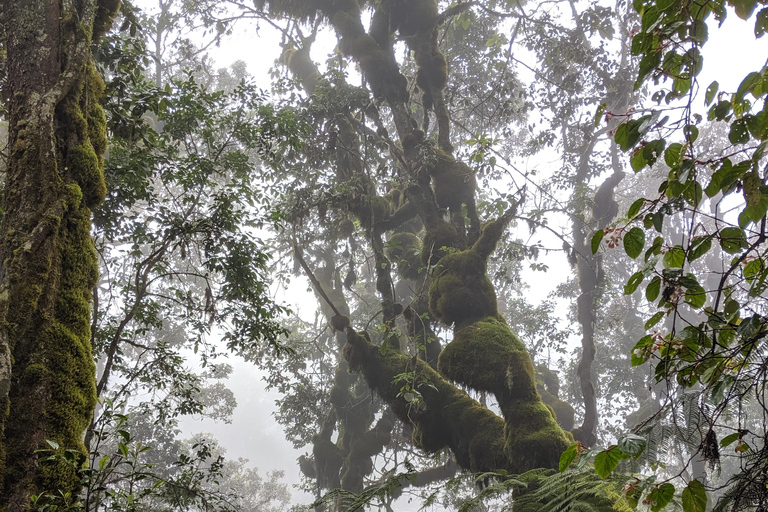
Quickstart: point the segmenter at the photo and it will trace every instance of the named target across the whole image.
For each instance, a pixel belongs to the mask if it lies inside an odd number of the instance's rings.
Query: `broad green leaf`
[[[736,13],[741,19],[746,20],[750,17],[755,8],[757,4],[757,0],[729,0],[729,3],[734,6]]]
[[[652,512],[658,512],[668,504],[670,503],[675,493],[675,489],[673,485],[669,483],[665,483],[653,489],[650,493],[648,498],[651,506]]]
[[[686,290],[685,297],[685,302],[689,304],[693,308],[697,309],[703,306],[706,302],[706,293],[703,287],[699,286],[695,287],[691,287]]]
[[[559,465],[559,472],[565,471],[575,459],[578,454],[578,444],[572,444],[562,453],[560,458]]]
[[[685,252],[680,245],[676,245],[664,254],[663,263],[665,268],[682,268],[685,261]]]
[[[630,158],[630,164],[632,168],[635,173],[640,172],[645,166],[649,164],[642,150],[638,149],[638,150],[634,152]]]
[[[679,143],[674,143],[669,145],[664,154],[665,163],[670,167],[676,167],[680,163],[682,154],[682,150],[683,146]]]
[[[622,459],[623,455],[617,446],[612,446],[607,449],[598,453],[595,457],[594,462],[595,472],[603,479],[608,477],[614,470]]]
[[[748,262],[746,266],[744,267],[743,272],[744,277],[751,282],[756,277],[763,273],[766,269],[765,262],[762,258],[757,258]]]
[[[697,480],[691,480],[682,493],[682,504],[684,512],[706,512],[707,504],[707,496],[706,491],[702,483]]]
[[[729,134],[729,139],[732,144],[743,144],[749,142],[750,136],[748,128],[744,119],[738,119],[732,123]]]
[[[701,237],[694,239],[689,250],[688,256],[688,260],[692,262],[707,253],[711,248],[711,238],[708,236],[704,237]]]
[[[655,276],[651,281],[646,288],[646,297],[649,302],[654,302],[659,295],[660,291],[661,280],[659,276]]]
[[[644,279],[644,275],[642,271],[639,271],[632,275],[629,279],[627,283],[624,288],[624,295],[629,295],[635,292],[639,285]]]
[[[645,198],[640,198],[633,202],[629,208],[627,214],[627,218],[631,220],[635,217],[642,208],[645,202]]]
[[[742,436],[740,432],[735,432],[723,438],[720,442],[720,446],[722,447],[726,447],[736,441]]]
[[[693,144],[698,137],[699,131],[697,127],[693,125],[687,125],[683,128],[683,132],[689,144]]]
[[[647,330],[655,326],[656,325],[665,317],[666,313],[664,311],[660,311],[655,314],[645,323],[644,328]]]
[[[746,237],[742,229],[734,227],[730,227],[720,230],[719,235],[720,245],[724,251],[730,254],[735,254],[741,251],[741,249],[747,247]]]
[[[650,356],[650,351],[649,346],[653,344],[653,338],[649,335],[645,335],[635,345],[631,353],[631,363],[633,367],[644,364]]]
[[[762,37],[768,30],[768,6],[759,11],[756,17],[754,32],[756,38]]]
[[[591,246],[592,254],[596,254],[599,248],[601,242],[604,236],[604,230],[600,228],[593,236],[591,240]]]
[[[643,229],[635,227],[624,235],[623,243],[625,251],[627,255],[634,259],[641,254],[645,243],[645,233]]]
[[[618,448],[625,454],[635,457],[639,456],[646,449],[646,441],[643,437],[633,434],[627,434],[618,441]]]
[[[717,93],[719,88],[719,84],[717,81],[713,81],[708,87],[705,94],[705,105],[709,106],[714,99]]]

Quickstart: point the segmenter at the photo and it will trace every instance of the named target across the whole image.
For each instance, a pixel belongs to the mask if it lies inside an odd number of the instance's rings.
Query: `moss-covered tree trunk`
[[[101,156],[106,148],[106,120],[99,102],[104,87],[91,59],[91,42],[107,30],[120,0],[13,0],[0,3],[0,17],[6,37],[7,63],[6,101],[9,113],[9,158],[3,210],[0,286],[0,510],[28,510],[31,495],[76,493],[79,487],[74,469],[62,462],[43,461],[35,451],[49,447],[45,440],[55,441],[62,450],[84,451],[82,437],[95,405],[95,373],[90,338],[90,295],[97,278],[97,261],[90,234],[91,210],[102,201],[105,193]]]

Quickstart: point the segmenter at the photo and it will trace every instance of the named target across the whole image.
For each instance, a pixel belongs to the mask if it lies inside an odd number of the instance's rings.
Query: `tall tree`
[[[0,10],[7,61],[7,76],[4,91],[8,106],[10,149],[3,212],[0,279],[0,412],[0,507],[13,511],[26,509],[31,496],[47,489],[76,493],[80,484],[73,468],[63,463],[39,461],[36,452],[49,440],[65,448],[83,452],[82,435],[91,418],[96,399],[90,327],[91,293],[97,277],[97,263],[91,235],[91,210],[102,202],[106,193],[101,159],[106,147],[106,122],[100,100],[104,87],[91,59],[91,44],[108,30],[120,0],[40,1],[3,1]]]

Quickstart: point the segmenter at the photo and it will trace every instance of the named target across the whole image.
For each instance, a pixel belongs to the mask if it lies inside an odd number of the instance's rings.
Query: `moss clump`
[[[507,423],[504,450],[508,457],[516,466],[514,472],[522,472],[532,468],[557,468],[562,452],[574,442],[573,437],[564,431],[555,421],[550,410],[544,403],[537,399],[536,401],[514,400],[506,405],[507,412],[505,418]]]
[[[498,317],[495,289],[486,274],[486,262],[474,249],[470,249],[446,255],[440,259],[433,273],[433,280],[429,292],[429,308],[438,320],[448,325],[455,324],[458,328],[487,317]]]
[[[398,275],[404,279],[417,280],[423,274],[419,271],[423,268],[419,254],[421,243],[420,238],[414,234],[409,232],[401,232],[392,235],[388,244],[387,257],[396,263]]]
[[[427,227],[421,251],[421,260],[424,265],[434,265],[442,258],[458,246],[460,238],[456,229],[450,224],[442,220],[438,220],[432,225]]]
[[[91,144],[86,141],[79,145],[70,149],[67,154],[67,166],[74,176],[81,188],[85,205],[89,207],[94,207],[100,204],[103,200],[106,194],[106,186],[104,176],[99,159]]]
[[[366,200],[360,207],[355,210],[358,215],[361,224],[368,229],[373,229],[378,222],[386,221],[390,216],[392,212],[392,204],[386,198],[378,196],[365,196]]]
[[[454,339],[442,351],[438,360],[438,371],[451,380],[468,386],[478,390],[499,393],[506,392],[508,388],[506,376],[510,365],[517,355],[522,353],[527,356],[523,343],[510,331],[508,327],[495,318],[486,318],[454,331]],[[528,389],[530,399],[534,397],[532,390]],[[518,378],[518,386],[525,383]]]
[[[97,3],[97,10],[93,26],[92,37],[94,40],[99,38],[108,32],[117,13],[120,7],[121,0],[102,0]]]

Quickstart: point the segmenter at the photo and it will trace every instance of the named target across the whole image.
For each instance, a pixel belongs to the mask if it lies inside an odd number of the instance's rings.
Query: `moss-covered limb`
[[[351,328],[345,330],[347,338],[344,353],[352,369],[359,369],[372,389],[388,403],[397,417],[401,421],[414,425],[414,443],[427,452],[435,452],[447,447],[452,451],[461,467],[476,472],[504,469],[510,471],[515,465],[504,454],[505,425],[504,421],[441,376],[424,361],[394,350],[383,351]],[[401,391],[402,383],[395,382],[395,375],[412,374],[414,386],[422,397],[416,402],[407,402]]]
[[[85,451],[80,436],[89,423],[95,401],[94,369],[90,341],[90,300],[98,269],[90,233],[90,210],[104,198],[101,154],[106,148],[105,120],[99,102],[103,86],[90,61],[89,47],[95,37],[105,30],[119,2],[104,2],[95,34],[94,27],[98,6],[96,0],[77,2],[8,2],[1,11],[3,29],[15,35],[7,39],[11,152],[4,201],[4,222],[1,249],[5,272],[0,283],[0,339],[12,353],[13,365],[8,397],[1,397],[0,451],[4,461],[0,468],[0,508],[24,510],[32,493],[76,492],[80,483],[71,468],[54,462],[39,463],[35,450],[46,447],[45,439],[55,440],[63,449]]]
[[[510,330],[505,323],[496,317],[489,317],[455,330],[453,339],[440,354],[438,370],[448,378],[477,390],[492,392],[495,396],[506,421],[506,435],[505,449],[517,472],[537,467],[557,468],[560,455],[573,440],[557,423],[550,408],[543,403],[537,391],[533,365],[524,345]]]

